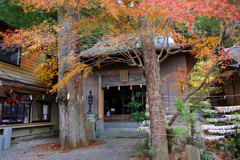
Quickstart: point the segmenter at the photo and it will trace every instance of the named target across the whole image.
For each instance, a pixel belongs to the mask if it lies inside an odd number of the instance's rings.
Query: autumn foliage
[[[51,152],[66,153],[70,152],[73,150],[66,149],[62,149],[61,150],[60,145],[58,141],[57,142],[53,142],[45,144],[39,145],[36,146],[37,151],[38,150]],[[89,147],[85,147],[77,148],[77,150],[86,149],[92,148],[97,146],[100,145],[107,143],[105,142],[100,142],[90,141],[90,143]]]
[[[202,74],[204,79],[197,79],[193,82],[185,82],[188,76],[185,69],[178,69],[181,71],[175,74],[177,82],[175,87],[185,88],[190,83],[197,88],[190,92],[183,101],[186,102],[190,96],[196,94],[198,90],[206,88],[209,84],[209,80],[218,78],[219,74],[213,72],[216,67],[221,68],[227,66],[224,62],[230,59],[225,49],[228,45],[232,46],[239,45],[238,25],[240,21],[239,1],[219,0],[132,0],[93,0],[13,0],[13,2],[23,7],[26,12],[35,12],[39,10],[43,10],[47,12],[54,12],[59,11],[59,17],[63,17],[63,21],[53,22],[44,22],[40,25],[34,25],[30,28],[17,30],[16,33],[5,33],[5,43],[8,45],[20,45],[26,48],[24,55],[38,54],[43,55],[57,55],[58,51],[61,50],[61,46],[68,47],[72,49],[65,57],[58,57],[58,67],[67,64],[71,65],[63,75],[58,75],[61,80],[53,87],[53,91],[59,89],[63,86],[68,83],[69,79],[78,73],[82,76],[86,77],[92,70],[94,66],[101,67],[102,61],[125,62],[131,66],[136,66],[140,68],[144,71],[148,70],[152,75],[146,75],[147,82],[157,95],[149,95],[157,97],[149,97],[149,104],[153,104],[155,108],[150,109],[151,114],[155,114],[156,118],[153,123],[152,130],[161,132],[160,127],[165,128],[165,121],[156,127],[153,126],[165,118],[161,117],[163,108],[161,102],[153,99],[161,99],[161,82],[150,77],[160,77],[159,73],[153,73],[152,70],[158,70],[162,62],[168,57],[178,53],[190,53],[194,55],[196,59],[204,59],[202,66],[198,71],[192,74]],[[51,82],[47,77],[51,78],[57,75],[56,70],[57,67],[56,62],[48,60],[42,65],[38,67],[38,76],[50,86]],[[163,41],[161,50],[155,56],[155,48],[151,48],[154,37],[161,37]],[[108,54],[112,52],[116,52],[122,55],[123,58],[117,59],[111,59],[107,56],[101,57],[99,53],[104,53]],[[166,142],[166,137],[158,133],[154,133],[152,138],[158,142]],[[149,55],[154,58],[149,66],[145,65],[146,59]],[[167,158],[165,154],[160,155],[161,147],[158,143],[157,150],[158,150],[157,157]],[[86,50],[92,48],[96,50],[91,54],[86,54]],[[173,39],[176,46],[170,46],[169,39]],[[154,86],[159,86],[154,88],[150,82],[157,82]],[[100,51],[96,44],[102,48]],[[60,34],[67,30],[66,34]],[[54,64],[49,68],[48,64]],[[167,150],[167,146],[163,146],[163,148]]]
[[[78,71],[74,69],[68,72],[66,77],[71,77],[74,73],[84,71],[86,77],[91,70],[89,67],[97,66],[100,67],[101,62],[97,60],[96,64],[87,66],[77,61],[77,57],[81,56],[85,56],[83,51],[94,46],[95,43],[105,39],[113,39],[112,46],[115,43],[120,43],[121,39],[125,41],[122,37],[126,36],[134,36],[138,37],[140,31],[139,26],[139,17],[147,16],[154,25],[153,31],[155,36],[172,37],[178,46],[184,49],[189,46],[196,50],[191,51],[197,58],[206,57],[211,57],[206,66],[203,72],[207,72],[211,65],[215,65],[215,61],[226,59],[228,57],[215,55],[217,45],[222,39],[221,35],[217,34],[208,36],[206,31],[201,35],[197,34],[196,24],[200,21],[202,16],[205,19],[219,20],[219,32],[227,28],[229,32],[237,32],[235,28],[231,29],[230,26],[240,21],[240,11],[238,6],[238,2],[230,2],[227,0],[188,0],[184,1],[174,0],[169,1],[159,0],[130,1],[126,0],[121,1],[107,0],[88,1],[86,0],[71,0],[67,1],[63,0],[27,0],[13,1],[13,3],[20,5],[27,12],[35,12],[41,9],[47,12],[54,12],[63,6],[69,9],[74,8],[76,14],[81,15],[79,21],[73,23],[73,32],[70,36],[74,37],[80,47],[76,46],[76,50],[78,50],[78,56],[72,54],[72,58],[65,60],[77,67],[79,67]],[[31,28],[25,30],[21,29],[13,33],[5,33],[5,41],[7,45],[17,44],[27,48],[23,55],[31,57],[34,53],[43,56],[57,54],[57,33],[63,28],[55,22],[44,22],[38,26],[31,26]],[[51,66],[49,60],[37,68],[37,77],[44,82],[47,86],[51,85],[52,78],[57,75],[56,68],[56,63]],[[95,32],[100,32],[105,36],[96,36]],[[55,88],[61,87],[69,79],[66,78],[63,83]],[[24,62],[30,66],[31,60]],[[92,39],[97,40],[93,43]],[[164,40],[167,42],[168,38]],[[183,34],[185,32],[189,34]]]

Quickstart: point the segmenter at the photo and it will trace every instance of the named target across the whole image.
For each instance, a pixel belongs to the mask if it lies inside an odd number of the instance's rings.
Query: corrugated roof
[[[233,57],[231,57],[234,61],[239,62],[240,62],[240,59],[237,57],[240,57],[240,46],[236,46],[229,49],[231,50],[227,53]]]
[[[127,36],[128,37],[120,37],[106,40],[98,42],[91,48],[87,50],[83,51],[81,55],[88,56],[93,56],[107,54],[112,55],[128,50],[137,49],[141,49],[141,44],[139,39],[140,38]],[[154,41],[155,47],[156,50],[160,50],[163,48],[167,48],[167,47],[169,44],[169,48],[173,49],[175,48],[179,48],[175,43],[173,39],[171,38],[168,39],[168,45],[166,40],[164,40],[164,37],[156,37]],[[133,47],[128,47],[131,45]]]
[[[240,55],[240,46],[236,46],[229,49],[231,50],[227,53],[231,56],[233,56],[231,58],[236,62],[238,62],[236,64],[228,65],[229,67],[238,68],[239,68],[240,62],[240,57],[239,59]]]

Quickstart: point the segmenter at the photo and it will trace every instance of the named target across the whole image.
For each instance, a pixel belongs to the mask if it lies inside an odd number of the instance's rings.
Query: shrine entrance
[[[113,87],[105,88],[104,91],[104,121],[108,122],[129,121],[130,115],[132,113],[136,112],[135,108],[130,108],[124,107],[124,104],[128,104],[129,102],[137,100],[142,103],[142,107],[139,108],[138,111],[141,111],[145,109],[146,86],[123,86],[121,87]],[[140,97],[136,97],[136,93],[138,92],[140,93]]]

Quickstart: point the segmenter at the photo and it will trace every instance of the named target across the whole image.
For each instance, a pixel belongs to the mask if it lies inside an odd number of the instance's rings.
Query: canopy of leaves
[[[121,53],[125,58],[120,60],[134,66],[138,66],[144,68],[140,58],[141,52],[136,51],[133,53],[137,56],[132,57],[131,53],[128,53],[127,49],[134,49],[134,44],[140,41],[139,36],[150,33],[142,33],[140,29],[141,24],[140,17],[147,17],[153,28],[147,32],[153,32],[156,37],[162,37],[163,43],[167,43],[171,37],[177,45],[178,51],[171,50],[169,45],[165,48],[166,56],[163,55],[163,48],[158,57],[158,62],[166,59],[169,55],[173,55],[180,52],[191,52],[196,58],[200,58],[201,56],[208,57],[208,65],[205,66],[203,75],[207,75],[207,71],[213,66],[221,60],[228,58],[225,53],[218,52],[218,56],[215,51],[220,50],[219,46],[224,47],[223,42],[225,37],[231,37],[231,45],[237,45],[239,38],[236,33],[238,32],[236,25],[240,20],[240,12],[238,2],[230,2],[227,0],[188,0],[182,1],[176,0],[164,1],[166,0],[127,1],[99,0],[95,1],[75,0],[71,0],[67,1],[63,0],[27,0],[19,0],[13,2],[21,7],[28,13],[34,13],[40,11],[55,12],[59,9],[61,9],[60,15],[63,14],[68,18],[72,15],[78,15],[78,20],[71,24],[73,28],[72,33],[68,33],[65,37],[59,37],[58,42],[67,37],[73,38],[76,43],[73,52],[76,54],[70,54],[74,57],[65,60],[74,64],[79,57],[84,57],[84,50],[91,48],[98,42],[109,40],[108,44],[103,45],[103,50],[98,51],[98,47],[93,54],[101,52],[110,46],[112,51],[119,49],[119,44],[123,44],[125,48]],[[51,45],[57,43],[57,39],[55,34],[63,29],[65,24],[49,26],[49,22],[45,21],[40,25],[35,25],[27,30],[22,30],[10,38],[6,38],[6,43],[15,43],[27,46],[31,46],[30,50],[46,53],[50,52]],[[84,63],[86,62],[82,58],[79,64],[74,66],[84,65],[78,71],[73,69],[69,70],[70,74],[84,70],[85,66],[89,72],[89,68]],[[107,57],[98,59],[98,65],[103,61],[107,60]],[[87,65],[91,67],[96,66],[96,62]]]
[[[37,25],[41,24],[44,20],[57,19],[57,15],[56,12],[46,13],[46,11],[44,10],[37,10],[34,12],[25,12],[23,8],[15,3],[11,3],[11,0],[2,0],[4,1],[0,1],[0,20],[1,20],[7,23],[13,27],[17,29],[22,28],[28,28],[33,25]]]

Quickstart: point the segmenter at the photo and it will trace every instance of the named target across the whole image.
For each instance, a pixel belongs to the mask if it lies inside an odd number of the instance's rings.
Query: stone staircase
[[[139,136],[139,131],[137,131],[138,126],[137,123],[138,122],[104,122],[104,131],[96,131],[96,137],[99,138],[138,138]],[[141,137],[146,137],[146,131],[141,131],[140,134]],[[142,123],[139,123],[139,127],[141,124]]]

